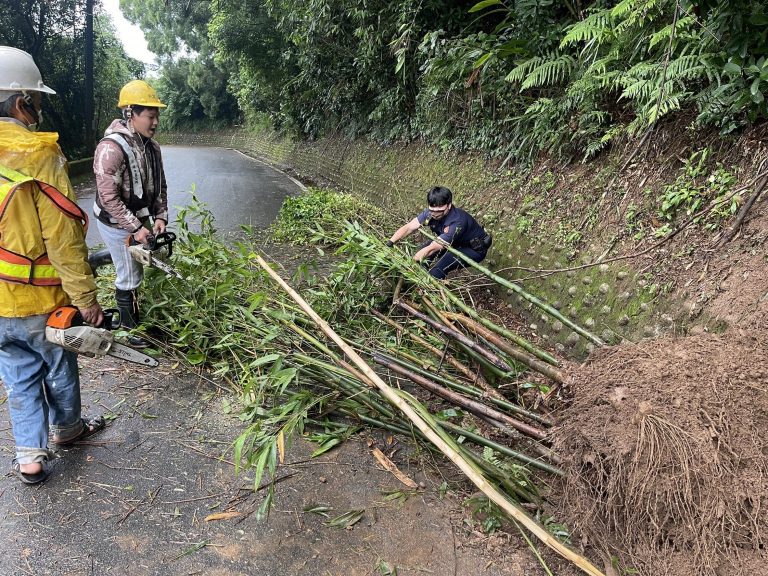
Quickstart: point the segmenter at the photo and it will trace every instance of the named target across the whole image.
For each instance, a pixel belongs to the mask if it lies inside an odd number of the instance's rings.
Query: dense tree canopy
[[[768,12],[763,1],[620,0],[616,1],[490,0],[463,2],[440,0],[232,0],[201,1],[123,0],[157,45],[177,49],[182,42],[198,53],[199,69],[216,70],[214,85],[227,79],[228,88],[248,119],[265,114],[275,126],[310,137],[339,132],[352,136],[365,135],[383,141],[425,139],[448,149],[481,149],[497,155],[525,158],[541,152],[589,158],[621,135],[642,133],[679,110],[694,112],[695,125],[716,127],[725,134],[768,115],[764,94],[768,88]],[[168,90],[183,77],[166,78]],[[167,69],[180,72],[178,61]]]
[[[214,60],[214,51],[208,36],[208,27],[212,17],[211,1],[193,0],[122,0],[121,5],[127,18],[142,27],[150,50],[159,56],[161,66],[158,87],[161,97],[168,106],[163,115],[163,125],[169,128],[213,127],[232,123],[240,115],[235,97],[228,91],[228,83],[231,73],[224,62]]]
[[[93,143],[85,143],[84,74],[85,42],[85,0],[0,0],[0,44],[24,49],[33,55],[46,83],[56,90],[58,94],[44,99],[44,129],[59,131],[62,146],[69,157],[87,156],[92,153]],[[111,119],[115,117],[117,97],[120,87],[129,80],[143,75],[143,64],[127,56],[108,17],[101,13],[97,1],[94,22],[94,88],[96,125],[99,133]]]
[[[682,115],[696,126],[711,126],[726,134],[768,116],[768,9],[762,0],[597,0],[471,0],[121,0],[127,17],[142,27],[162,66],[157,85],[169,106],[164,116],[168,127],[208,126],[239,121],[264,122],[310,139],[332,133],[370,137],[383,142],[422,139],[449,150],[473,149],[512,159],[527,159],[543,152],[574,158],[589,158],[621,136],[642,134],[661,121]],[[51,115],[71,145],[82,126],[77,94],[82,84],[82,17],[84,0],[0,0],[1,41],[30,50],[40,63],[47,80],[61,92],[61,98],[50,100]],[[97,20],[97,88],[100,118],[109,116],[110,99],[123,79],[140,74],[139,64],[126,58],[105,19]]]

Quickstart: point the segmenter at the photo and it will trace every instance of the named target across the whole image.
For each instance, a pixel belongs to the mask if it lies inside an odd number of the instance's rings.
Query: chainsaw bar
[[[157,268],[169,276],[174,276],[180,279],[184,278],[178,271],[168,264],[158,258],[147,248],[139,244],[128,246],[129,252],[133,259],[144,265]]]
[[[142,364],[149,367],[155,367],[159,365],[158,360],[134,349],[116,342],[113,342],[107,351],[107,355],[122,359],[133,363]]]

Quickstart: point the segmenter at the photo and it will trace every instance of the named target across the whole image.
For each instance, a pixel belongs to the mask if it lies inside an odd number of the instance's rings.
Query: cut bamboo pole
[[[479,372],[475,373],[448,352],[444,353],[420,336],[411,332],[404,327],[398,324],[377,310],[373,309],[371,311],[375,317],[401,333],[405,334],[415,342],[431,352],[436,356],[441,357],[468,379],[483,389],[489,395],[503,400],[503,396],[495,389],[489,385]]]
[[[469,306],[460,298],[448,290],[442,290],[448,299],[461,309],[466,314],[482,324],[487,328],[518,345],[540,359],[554,366],[559,366],[559,362],[552,356],[515,333],[492,322],[483,316],[477,313],[473,308]]]
[[[467,430],[447,421],[438,421],[440,426],[453,432],[459,436],[463,436],[479,446],[489,447],[498,452],[519,461],[541,470],[560,476],[566,475],[563,470],[557,467],[512,449],[489,440],[481,435]]]
[[[517,349],[510,345],[501,338],[478,322],[461,314],[446,312],[445,316],[450,319],[455,320],[469,329],[477,335],[483,338],[516,360],[536,371],[561,384],[564,382],[564,376],[560,371],[541,361]]]
[[[455,442],[433,430],[422,416],[402,397],[382,380],[373,370],[311,307],[307,302],[276,273],[260,255],[255,254],[254,258],[273,280],[279,284],[310,318],[314,320],[323,332],[341,348],[352,362],[371,380],[387,399],[395,406],[448,458],[491,500],[514,519],[525,527],[543,543],[591,576],[606,576],[587,559],[558,540],[543,527],[484,478],[469,461],[463,458]]]
[[[425,389],[457,406],[477,415],[485,416],[509,426],[530,437],[543,441],[547,436],[546,432],[492,408],[473,399],[469,398],[447,389],[422,376],[404,368],[375,353],[372,360],[401,375],[405,376],[413,382]]]
[[[470,395],[478,399],[486,401],[503,410],[528,418],[550,428],[554,425],[554,421],[550,418],[525,409],[510,402],[503,398],[499,399],[494,397],[486,396],[483,390],[473,386],[469,386],[437,374],[422,369],[394,355],[378,352],[384,357],[408,369],[431,379],[436,380],[451,389],[460,392]]]
[[[595,335],[571,321],[554,308],[533,295],[527,292],[518,285],[496,274],[473,260],[435,236],[420,228],[421,233],[432,240],[440,244],[448,251],[467,264],[476,269],[486,276],[501,285],[513,291],[549,315],[558,320],[570,328],[575,332],[583,336],[595,344],[600,346],[604,345],[603,341]]]
[[[395,303],[395,304],[410,314],[423,321],[440,332],[454,339],[483,357],[494,366],[505,373],[513,372],[513,368],[493,353],[483,348],[463,334],[440,323],[415,309],[416,308],[401,300]]]

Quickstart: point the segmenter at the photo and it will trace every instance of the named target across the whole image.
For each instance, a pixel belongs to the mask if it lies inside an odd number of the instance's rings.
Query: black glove
[[[393,240],[387,240],[385,244],[386,244],[386,246],[391,248],[392,247],[394,246],[394,242],[391,241]]]

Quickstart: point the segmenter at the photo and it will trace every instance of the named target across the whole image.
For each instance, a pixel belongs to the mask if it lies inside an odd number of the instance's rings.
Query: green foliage
[[[477,521],[484,532],[489,535],[494,533],[502,527],[506,519],[504,514],[500,508],[483,494],[482,496],[474,496],[470,498],[465,502],[470,508],[473,520]]]
[[[706,207],[711,202],[719,203],[717,207],[701,218],[697,218],[694,222],[702,224],[706,229],[712,230],[720,227],[726,219],[737,212],[741,196],[736,194],[726,201],[736,180],[735,175],[719,164],[711,172],[708,165],[709,150],[705,148],[692,154],[684,163],[676,180],[664,187],[659,198],[659,217],[671,223],[682,213],[689,217]],[[658,236],[669,232],[669,224],[656,231]]]
[[[586,160],[628,135],[637,135],[682,111],[694,112],[696,126],[712,126],[725,134],[768,117],[768,33],[768,8],[763,1],[622,0],[614,2],[557,2],[550,0],[451,2],[444,0],[215,0],[122,0],[127,18],[143,28],[151,49],[160,55],[159,92],[169,105],[164,118],[169,128],[214,128],[240,121],[262,123],[266,117],[274,128],[311,139],[337,133],[352,137],[370,137],[383,143],[421,139],[448,151],[480,150],[508,161],[529,162],[541,153]],[[0,0],[1,41],[30,50],[38,58],[46,78],[62,94],[45,105],[68,150],[83,150],[81,110],[82,0],[23,0],[21,11],[12,0]],[[97,27],[97,96],[100,126],[113,116],[112,101],[122,82],[142,74],[141,65],[126,58],[103,17]]]
[[[359,220],[374,221],[381,218],[381,210],[357,197],[327,189],[309,188],[305,193],[285,200],[276,219],[271,228],[272,238],[277,241],[301,245],[311,243],[319,231],[323,231],[325,237],[342,237],[346,221]]]
[[[622,0],[615,2],[557,2],[550,0],[451,2],[444,0],[340,0],[228,0],[206,1],[125,0],[128,16],[146,31],[151,48],[164,55],[161,91],[174,105],[168,110],[170,126],[218,120],[230,121],[241,115],[254,124],[268,118],[273,127],[303,137],[315,138],[338,133],[351,137],[370,137],[384,143],[422,139],[446,151],[480,150],[508,161],[530,162],[540,153],[588,160],[622,138],[641,133],[681,111],[695,111],[697,126],[713,126],[725,134],[768,116],[765,93],[768,88],[768,11],[763,1]]]
[[[226,63],[216,61],[208,30],[212,16],[211,3],[203,0],[178,1],[174,0],[123,0],[121,6],[128,20],[140,26],[145,34],[149,49],[158,54],[161,65],[158,87],[159,95],[168,106],[163,112],[163,124],[171,129],[212,129],[231,124],[237,120],[240,114],[235,96],[228,90],[231,72]]]
[[[570,530],[563,524],[555,521],[554,517],[540,514],[536,518],[547,530],[547,531],[560,541],[566,544],[571,544],[570,537],[571,539]]]
[[[236,100],[227,91],[229,74],[216,63],[212,55],[199,53],[195,58],[180,58],[167,60],[162,68],[162,74],[158,82],[158,93],[168,107],[163,112],[163,126],[172,129],[200,128],[209,129],[219,128],[232,123],[239,116]]]

